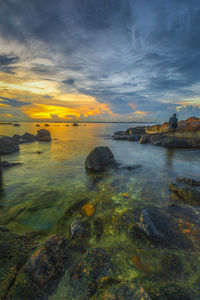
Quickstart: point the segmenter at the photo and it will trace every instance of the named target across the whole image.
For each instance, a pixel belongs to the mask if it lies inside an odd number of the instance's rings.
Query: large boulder
[[[12,138],[7,136],[3,136],[1,137],[0,138],[0,155],[9,154],[16,152],[20,151],[19,150],[19,147],[17,142]]]
[[[93,171],[102,171],[109,167],[113,166],[116,162],[114,158],[114,156],[110,149],[108,147],[100,146],[102,147],[97,147],[90,152],[86,159],[85,164],[86,169]]]
[[[37,131],[37,137],[39,141],[44,141],[46,142],[51,141],[51,135],[49,131],[45,129],[41,129]]]

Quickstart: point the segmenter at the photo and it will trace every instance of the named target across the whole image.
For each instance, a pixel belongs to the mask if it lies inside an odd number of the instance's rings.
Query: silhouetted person
[[[170,117],[169,122],[169,128],[174,129],[175,130],[178,126],[178,120],[176,116],[176,114],[174,114]]]

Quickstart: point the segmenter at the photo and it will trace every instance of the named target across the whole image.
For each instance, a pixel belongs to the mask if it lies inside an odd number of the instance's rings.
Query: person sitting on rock
[[[174,114],[170,117],[169,122],[169,128],[174,129],[175,130],[178,126],[178,120],[176,116],[176,114]]]

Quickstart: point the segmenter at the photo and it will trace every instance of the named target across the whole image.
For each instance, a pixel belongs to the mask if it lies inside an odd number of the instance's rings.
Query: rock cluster
[[[51,136],[49,131],[44,129],[40,129],[42,130],[38,130],[37,135],[34,135],[26,132],[25,134],[21,135],[13,135],[13,137],[3,136],[0,137],[0,155],[10,154],[19,151],[19,145],[24,143],[28,143],[38,141],[43,141],[47,142],[51,141]]]

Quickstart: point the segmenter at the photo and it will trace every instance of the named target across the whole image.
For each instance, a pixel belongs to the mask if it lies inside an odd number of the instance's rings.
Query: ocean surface
[[[67,235],[69,223],[80,217],[80,210],[71,214],[69,220],[62,223],[63,218],[69,208],[85,199],[96,207],[94,218],[101,218],[105,226],[101,239],[97,240],[92,236],[89,242],[91,246],[105,247],[111,254],[113,262],[119,266],[118,277],[124,280],[131,280],[138,277],[140,273],[131,258],[138,248],[124,233],[115,229],[114,223],[118,216],[134,207],[142,207],[146,205],[156,206],[161,208],[167,205],[170,195],[168,185],[171,181],[175,183],[178,176],[200,179],[200,150],[190,149],[181,149],[175,150],[158,147],[148,144],[139,144],[138,142],[116,141],[110,137],[116,131],[148,124],[113,123],[81,124],[75,128],[72,124],[54,123],[49,123],[50,127],[45,127],[44,123],[40,123],[40,127],[36,127],[36,123],[20,123],[21,127],[14,127],[10,125],[0,125],[0,135],[24,134],[26,132],[36,134],[38,129],[45,128],[51,132],[52,143],[38,142],[20,145],[20,152],[5,156],[1,158],[10,162],[19,162],[23,164],[3,170],[0,192],[0,225],[6,226],[13,231],[20,234],[26,231],[43,231],[48,233],[52,232]],[[123,166],[138,166],[130,171],[125,169],[117,170],[112,170],[103,174],[92,176],[85,171],[84,164],[86,158],[90,151],[97,146],[108,146],[114,154],[116,160]],[[51,299],[68,299],[68,288],[65,283],[67,273],[63,278],[56,292],[52,295]],[[149,249],[145,249],[146,260],[156,265],[157,254],[147,254]],[[190,278],[182,279],[181,285],[192,286],[193,273]],[[196,254],[197,265],[199,265],[199,258]]]

